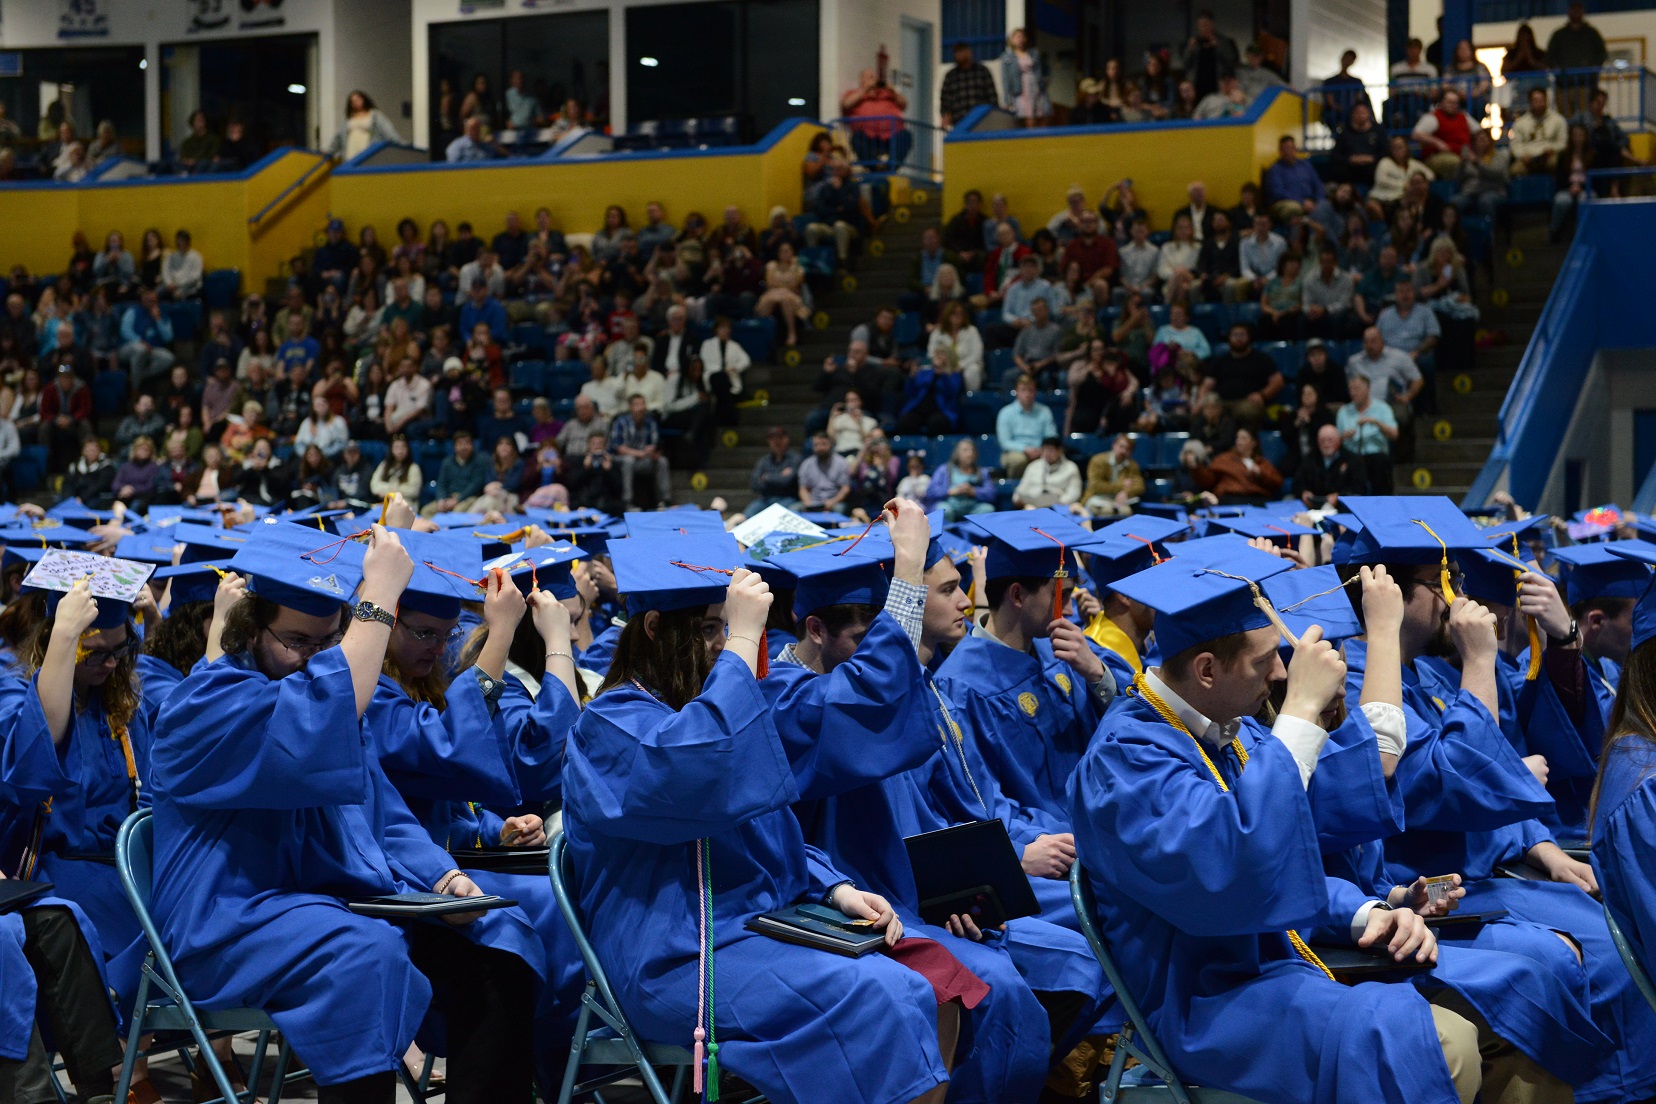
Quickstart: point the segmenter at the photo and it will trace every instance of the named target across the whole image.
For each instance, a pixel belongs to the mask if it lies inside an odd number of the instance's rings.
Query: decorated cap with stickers
[[[97,605],[97,616],[92,625],[92,629],[105,629],[124,624],[130,615],[131,603],[139,597],[156,569],[152,564],[68,550],[51,550],[42,555],[21,581],[24,589],[41,591],[46,594],[48,613],[55,612],[60,599],[82,580],[86,580]]]

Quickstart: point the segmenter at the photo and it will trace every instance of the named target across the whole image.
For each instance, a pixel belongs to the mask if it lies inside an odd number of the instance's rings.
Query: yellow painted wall
[[[169,247],[177,229],[188,229],[209,270],[234,268],[242,271],[244,287],[256,287],[308,239],[313,226],[300,220],[326,219],[326,170],[319,171],[303,192],[289,198],[262,221],[257,242],[247,221],[319,160],[320,154],[291,150],[248,179],[203,178],[100,185],[0,189],[0,256],[7,264],[24,263],[36,274],[60,273],[70,256],[73,231],[82,230],[96,250],[111,230],[121,230],[129,250],[136,255],[146,228],[158,228]],[[315,194],[324,196],[320,213],[313,209]]]
[[[382,241],[392,240],[395,223],[406,215],[425,228],[440,217],[452,228],[461,220],[470,221],[480,237],[488,239],[501,228],[505,211],[517,209],[528,226],[535,209],[546,206],[557,227],[567,233],[592,233],[601,227],[606,206],[620,204],[634,226],[642,221],[644,205],[652,200],[662,202],[669,220],[678,225],[687,212],[698,211],[713,225],[727,205],[735,204],[752,224],[763,223],[770,207],[779,203],[792,212],[800,210],[800,166],[810,139],[821,127],[801,122],[766,152],[725,155],[576,157],[546,162],[495,163],[485,167],[422,166],[396,170],[335,173],[331,179],[331,213],[343,220],[353,238],[362,224],[374,224]]]
[[[1000,192],[1007,196],[1010,208],[1030,234],[1063,206],[1071,184],[1081,184],[1091,204],[1096,205],[1109,187],[1126,176],[1132,178],[1141,205],[1149,212],[1154,229],[1167,229],[1173,212],[1187,202],[1186,187],[1194,180],[1204,181],[1212,204],[1228,207],[1236,202],[1243,182],[1258,182],[1264,169],[1275,159],[1278,139],[1284,134],[1298,134],[1301,126],[1301,97],[1291,93],[1280,92],[1255,123],[1194,127],[1175,126],[1081,134],[1054,127],[1026,138],[1008,130],[1008,137],[946,142],[945,150],[944,217],[960,209],[964,192],[975,187],[987,197]]]

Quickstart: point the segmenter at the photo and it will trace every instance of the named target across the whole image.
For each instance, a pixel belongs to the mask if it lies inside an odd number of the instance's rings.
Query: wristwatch
[[[356,604],[353,611],[354,620],[365,622],[379,622],[390,628],[395,628],[396,618],[394,614],[372,602],[364,600]]]
[[[1560,647],[1569,647],[1574,646],[1580,642],[1580,634],[1578,622],[1574,618],[1570,622],[1570,630],[1567,636],[1557,637],[1548,634],[1548,640],[1550,644]]]

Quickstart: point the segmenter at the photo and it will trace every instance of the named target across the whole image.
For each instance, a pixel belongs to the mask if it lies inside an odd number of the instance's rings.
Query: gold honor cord
[[[1191,738],[1198,748],[1204,762],[1222,792],[1230,793],[1230,789],[1203,745],[1170,707],[1149,685],[1142,672],[1134,679],[1133,688],[1159,715],[1168,724]],[[1317,968],[1332,981],[1335,976],[1296,931],[1290,928],[1286,934],[1295,952],[1304,960]],[[1241,767],[1246,768],[1249,758],[1239,739],[1233,736],[1230,746],[1238,759]]]

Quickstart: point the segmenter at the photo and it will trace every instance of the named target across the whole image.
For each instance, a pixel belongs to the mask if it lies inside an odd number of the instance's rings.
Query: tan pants
[[[1571,1087],[1544,1070],[1506,1040],[1495,1034],[1480,1014],[1457,992],[1445,989],[1428,997],[1441,1046],[1461,1104],[1470,1104],[1480,1096],[1484,1104],[1573,1104],[1574,1096]]]
[[[1028,457],[1021,451],[1003,452],[1001,456],[1001,466],[1010,480],[1020,478],[1030,461]]]
[[[1442,151],[1431,155],[1425,158],[1425,162],[1439,180],[1454,180],[1458,175],[1461,159],[1458,154]]]

